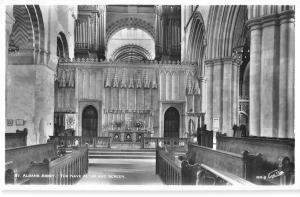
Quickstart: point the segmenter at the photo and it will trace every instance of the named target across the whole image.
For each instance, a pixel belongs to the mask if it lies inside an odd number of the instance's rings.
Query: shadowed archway
[[[179,138],[179,125],[180,117],[179,113],[177,109],[173,107],[171,107],[165,112],[164,119],[164,137],[168,137]]]
[[[86,107],[85,108],[82,113],[82,137],[95,137],[97,136],[98,120],[98,113],[96,109],[96,108],[91,105],[90,105]]]

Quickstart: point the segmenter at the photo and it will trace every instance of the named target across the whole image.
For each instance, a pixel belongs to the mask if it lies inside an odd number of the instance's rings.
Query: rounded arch
[[[82,114],[82,136],[85,137],[96,137],[98,132],[97,133],[98,127],[98,112],[96,108],[92,105],[88,105],[83,109]]]
[[[45,46],[45,32],[43,18],[41,10],[38,5],[13,5],[13,15],[15,19],[15,22],[13,26],[9,41],[9,51],[12,52],[11,48],[18,48],[19,51],[26,50],[32,50],[33,63],[43,63],[43,58],[40,57],[40,53],[44,50]]]
[[[180,122],[180,115],[178,110],[174,107],[170,107],[165,111],[164,116],[164,137],[166,137],[179,138]]]
[[[15,23],[14,23],[10,37],[12,43],[13,42],[18,48],[23,49],[33,49],[34,47],[34,37],[33,26],[32,22],[27,6],[23,5],[14,5],[13,8],[13,15],[15,19]]]
[[[146,49],[141,46],[134,44],[126,44],[128,45],[124,45],[116,49],[112,54],[111,58],[115,61],[124,61],[129,60],[136,61],[147,60],[151,60],[152,58],[150,52]]]
[[[63,32],[59,32],[57,38],[57,56],[60,58],[69,58],[69,52],[67,39],[64,33]]]
[[[132,28],[144,30],[146,32],[154,39],[155,39],[155,30],[153,26],[151,24],[144,20],[138,18],[130,17],[126,17],[128,18],[123,18],[116,21],[115,21],[108,26],[106,30],[106,43],[108,43],[109,39],[117,32],[125,28]]]

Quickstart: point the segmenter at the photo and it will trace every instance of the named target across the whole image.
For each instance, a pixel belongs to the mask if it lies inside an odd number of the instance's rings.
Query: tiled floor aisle
[[[155,173],[155,159],[113,159],[89,159],[89,167],[88,174],[81,179],[77,184],[80,185],[104,184],[115,185],[161,185],[163,184],[159,177]]]

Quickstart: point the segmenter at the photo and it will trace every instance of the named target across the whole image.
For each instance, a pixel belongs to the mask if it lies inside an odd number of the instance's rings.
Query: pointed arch
[[[207,31],[209,36],[207,42],[207,50],[206,48],[207,59],[214,59],[222,57],[227,57],[232,55],[232,49],[244,43],[245,43],[246,36],[243,35],[245,31],[244,32],[246,22],[248,19],[248,15],[247,6],[241,5],[230,5],[225,6],[212,6],[209,11],[208,24]]]
[[[197,72],[201,74],[203,71],[203,64],[202,64],[204,56],[206,45],[206,35],[205,24],[203,20],[203,18],[200,12],[196,12],[194,15],[193,20],[192,18],[191,28],[188,40],[188,48],[186,53],[187,57],[187,61],[190,63],[198,65],[197,70]]]

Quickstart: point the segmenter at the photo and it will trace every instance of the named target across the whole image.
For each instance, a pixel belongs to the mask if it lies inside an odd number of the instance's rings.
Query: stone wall
[[[6,77],[6,119],[13,120],[13,126],[6,125],[5,133],[14,133],[17,129],[22,130],[24,127],[28,129],[27,145],[32,145],[41,143],[45,143],[49,135],[53,135],[54,93],[54,82],[57,63],[58,59],[56,55],[57,45],[57,36],[59,32],[63,32],[66,36],[69,45],[68,47],[70,52],[69,56],[73,58],[74,45],[73,41],[74,17],[74,7],[70,6],[30,6],[21,6],[23,10],[29,8],[31,12],[35,11],[39,20],[39,24],[29,21],[21,22],[17,24],[27,23],[32,25],[31,28],[35,31],[39,31],[39,35],[32,38],[35,47],[39,43],[39,50],[33,49],[24,49],[22,48],[18,51],[11,52],[7,54]],[[13,10],[8,6],[6,12],[9,17],[14,19],[12,24],[7,19],[7,35],[6,37],[8,45],[12,31],[16,31],[14,34],[16,39],[21,35],[20,28],[15,27],[11,28],[20,18],[18,13],[19,18],[15,19],[16,13],[13,13],[19,10],[17,5]],[[24,125],[16,126],[16,119],[24,120]],[[24,20],[30,20],[30,18],[24,18]],[[40,40],[34,40],[38,38]]]

